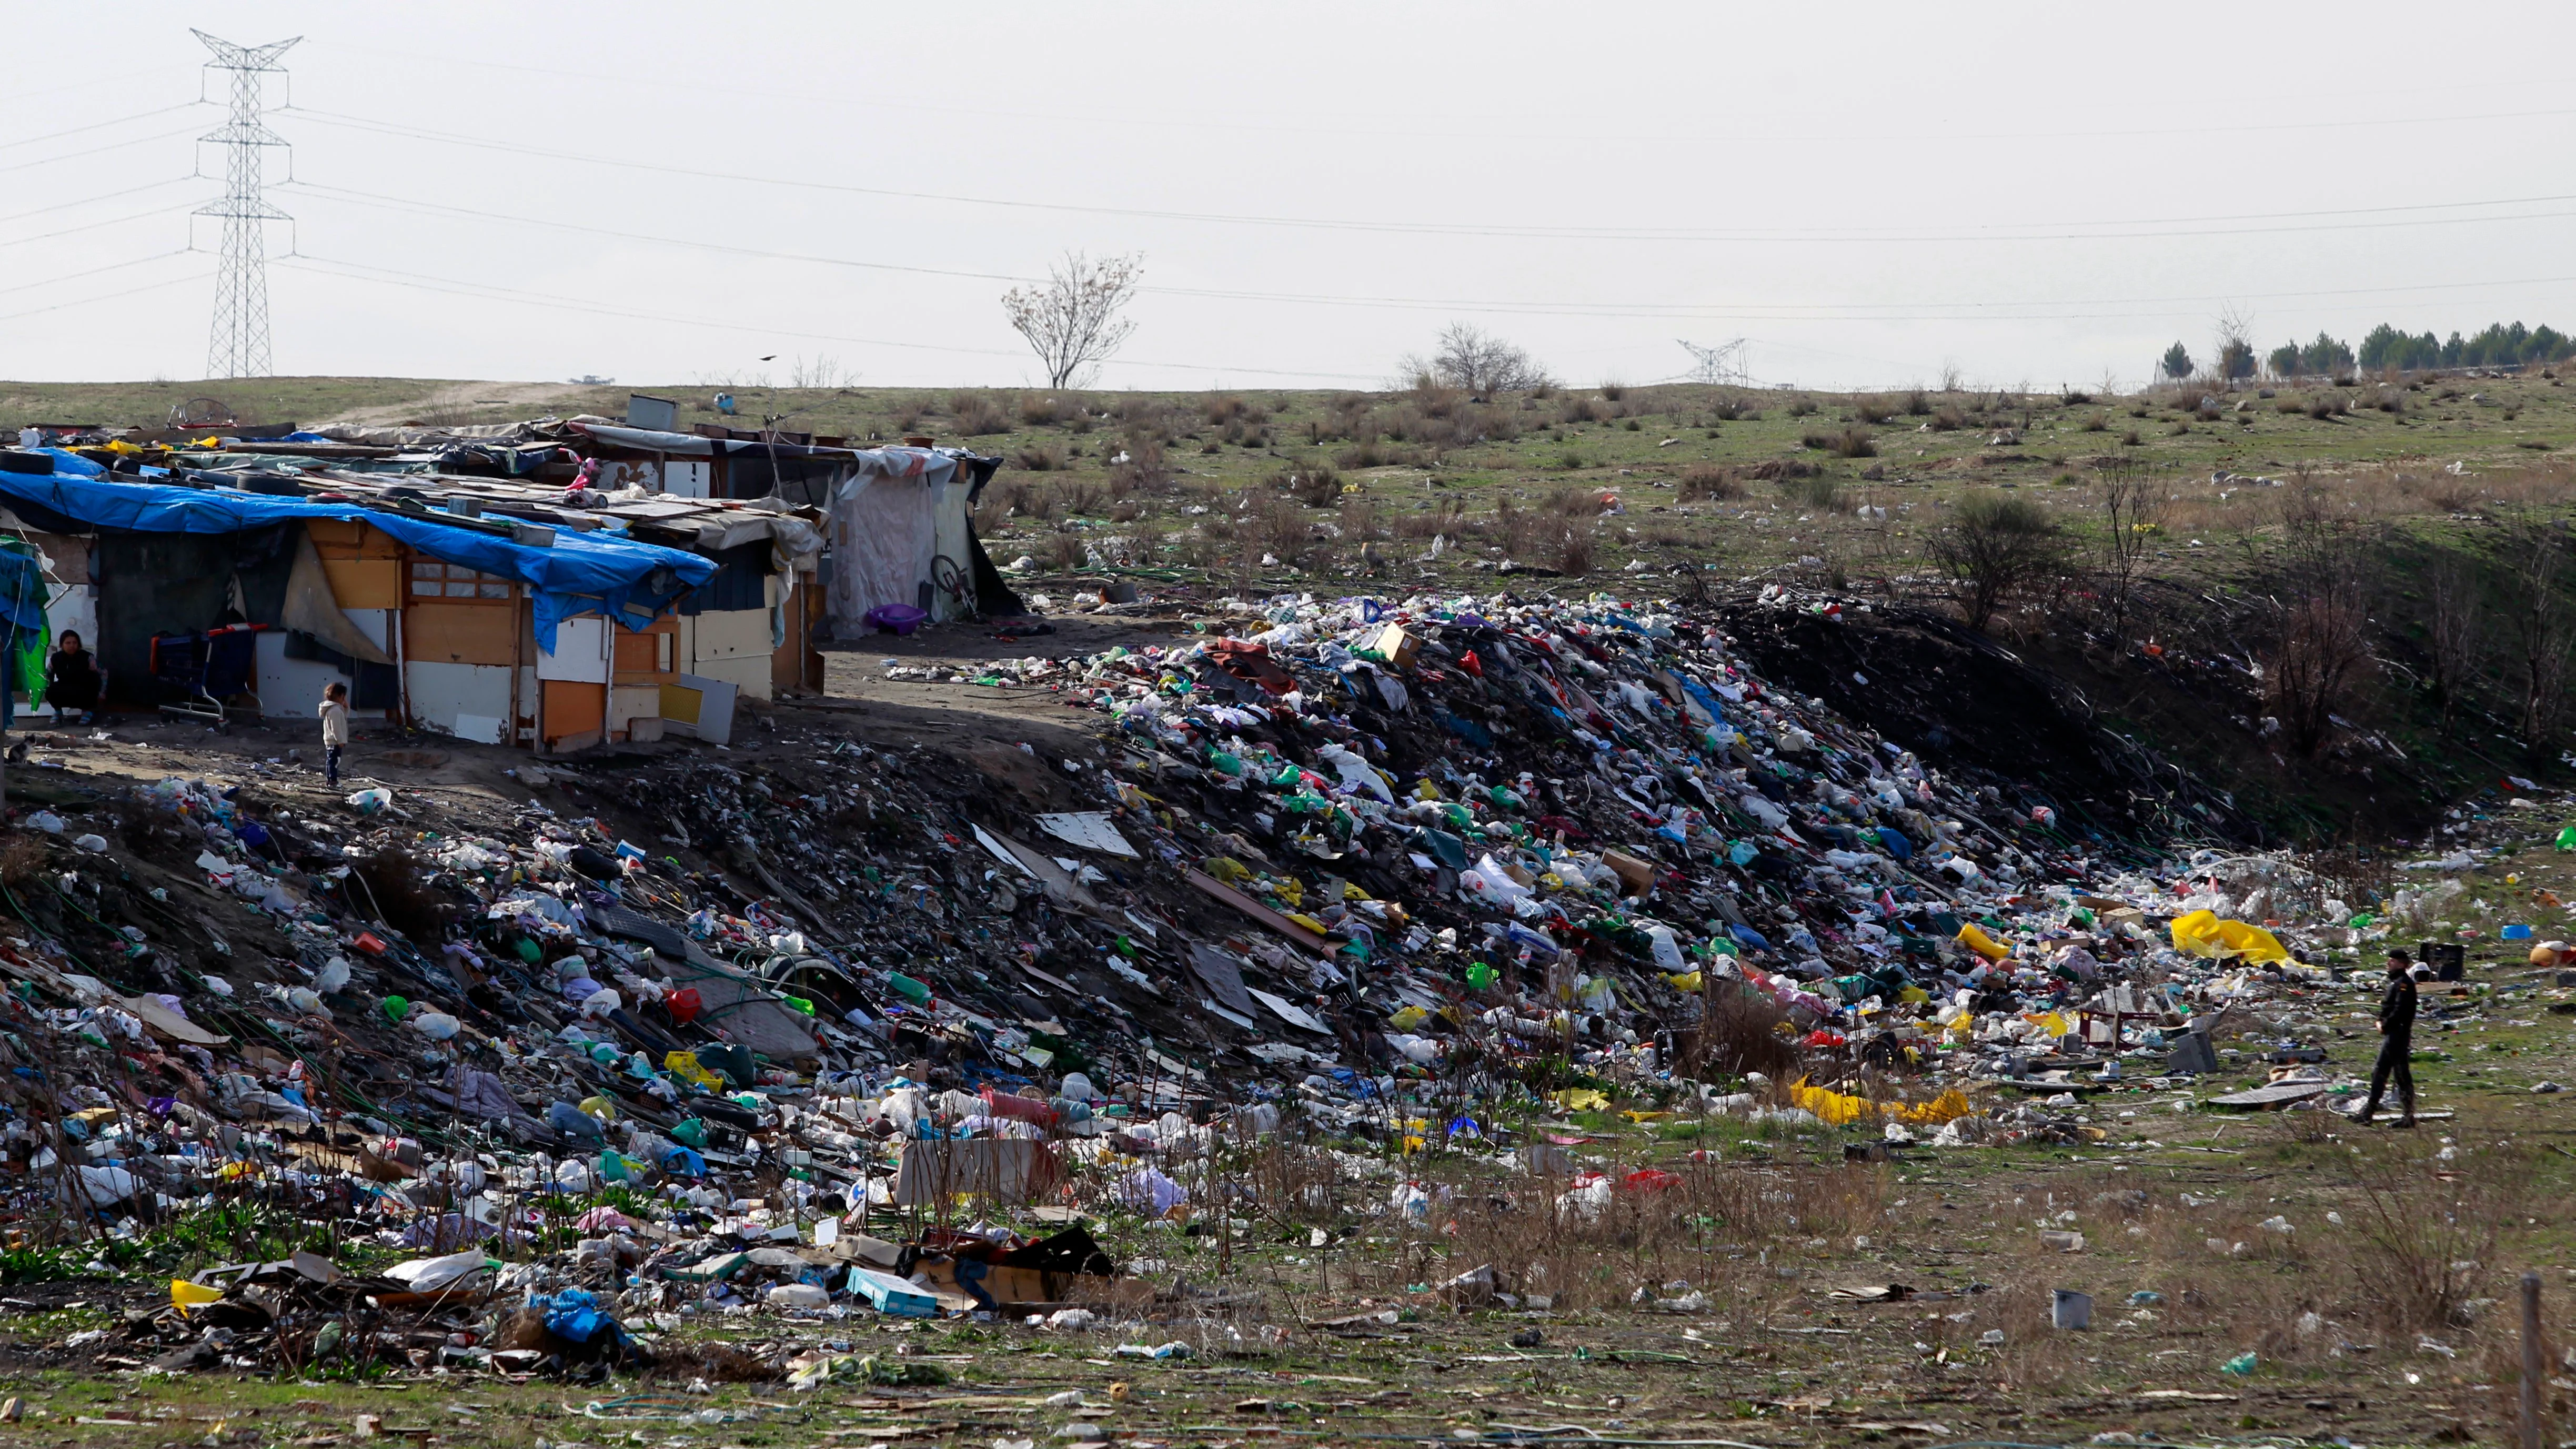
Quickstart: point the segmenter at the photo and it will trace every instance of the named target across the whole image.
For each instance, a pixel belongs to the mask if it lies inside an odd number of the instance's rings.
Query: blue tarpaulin
[[[57,447],[42,447],[33,451],[54,459],[54,470],[56,474],[95,478],[105,477],[108,471],[105,467],[68,450]]]
[[[550,546],[523,545],[496,534],[413,515],[361,506],[247,493],[232,489],[128,484],[57,475],[0,474],[0,502],[38,530],[58,532],[108,531],[225,534],[297,520],[326,519],[365,522],[431,558],[526,584],[534,596],[534,632],[539,646],[552,653],[561,619],[599,613],[640,632],[682,595],[712,578],[718,565],[703,555],[641,542],[613,532],[559,530]]]

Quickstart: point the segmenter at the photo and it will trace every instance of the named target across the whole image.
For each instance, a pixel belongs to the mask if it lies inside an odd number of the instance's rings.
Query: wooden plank
[[[484,602],[414,602],[404,610],[404,640],[407,659],[413,661],[507,667],[516,663],[515,609]]]
[[[1289,940],[1321,955],[1331,956],[1334,948],[1324,937],[1288,919],[1283,915],[1203,873],[1192,868],[1184,875],[1188,883]]]

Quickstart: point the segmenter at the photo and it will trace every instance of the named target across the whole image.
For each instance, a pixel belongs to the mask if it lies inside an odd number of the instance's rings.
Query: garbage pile
[[[187,1213],[251,1200],[330,1224],[377,1269],[296,1258],[173,1281],[171,1306],[128,1323],[180,1367],[320,1353],[326,1317],[423,1367],[594,1370],[651,1356],[656,1336],[702,1315],[984,1314],[1067,1327],[1086,1314],[1152,1314],[1176,1293],[1128,1279],[1076,1222],[1076,1204],[1160,1217],[1191,1211],[1195,1163],[1218,1141],[1295,1130],[1365,1155],[1464,1150],[1542,1174],[1571,1170],[1504,1131],[1492,1109],[1513,1100],[1574,1112],[1625,1098],[1949,1145],[2098,1140],[2081,1094],[2219,1070],[2218,1024],[2269,999],[2323,991],[2416,900],[2350,902],[2286,857],[2190,853],[2065,825],[2053,804],[2004,780],[1958,778],[1748,669],[1715,616],[1609,601],[1295,599],[1240,606],[1221,630],[1170,646],[983,666],[970,678],[1054,692],[1098,725],[1091,746],[999,761],[818,733],[756,761],[682,747],[519,768],[526,805],[379,784],[318,805],[258,767],[236,783],[173,777],[123,796],[12,782],[17,830],[0,852],[4,1180],[22,1221],[64,1212],[110,1246]],[[1045,1236],[949,1221],[958,1203],[1054,1216]],[[864,1373],[859,1355],[781,1352],[743,1372]],[[430,1311],[399,1330],[352,1316],[358,1305]]]

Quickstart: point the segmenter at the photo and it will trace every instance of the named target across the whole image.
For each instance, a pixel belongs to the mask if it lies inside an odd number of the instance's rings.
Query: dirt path
[[[451,425],[466,417],[494,410],[494,416],[523,417],[551,409],[558,401],[594,390],[584,385],[528,382],[467,382],[441,385],[413,400],[385,405],[354,408],[306,426],[382,427],[423,420]]]

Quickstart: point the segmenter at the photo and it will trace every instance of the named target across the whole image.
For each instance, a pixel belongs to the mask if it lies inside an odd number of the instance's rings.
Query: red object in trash
[[[1629,1173],[1621,1182],[1625,1190],[1635,1192],[1659,1192],[1679,1186],[1683,1180],[1679,1175],[1667,1170],[1648,1168]]]
[[[988,1085],[980,1090],[990,1115],[1035,1123],[1041,1126],[1053,1126],[1059,1115],[1055,1108],[1044,1100],[998,1091]]]
[[[1470,650],[1461,655],[1457,662],[1460,669],[1474,677],[1481,679],[1484,675],[1484,669],[1481,661],[1474,651]]]
[[[351,944],[361,950],[374,955],[384,955],[388,949],[388,944],[371,932],[363,932],[354,938]]]
[[[1845,1044],[1846,1038],[1838,1033],[1820,1029],[1810,1033],[1805,1040],[1805,1045],[1814,1048],[1838,1047]]]
[[[693,988],[684,987],[668,993],[664,999],[664,1006],[675,1021],[684,1024],[694,1021],[702,1010],[703,1002],[700,993]]]

